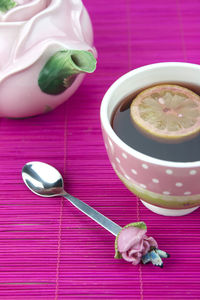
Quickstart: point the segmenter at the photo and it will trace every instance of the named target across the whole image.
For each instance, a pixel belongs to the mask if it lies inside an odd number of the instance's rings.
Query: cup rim
[[[163,62],[159,63],[155,63],[146,65],[132,70],[126,73],[120,77],[109,87],[102,100],[100,110],[100,117],[102,125],[112,140],[129,154],[135,157],[148,163],[167,167],[186,168],[191,168],[200,167],[200,161],[188,162],[177,162],[164,160],[152,157],[152,156],[144,154],[140,152],[129,146],[119,138],[112,128],[110,122],[108,118],[107,111],[108,106],[110,97],[116,88],[125,81],[136,74],[150,69],[156,69],[159,67],[179,67],[200,69],[200,65],[192,63],[178,62]]]

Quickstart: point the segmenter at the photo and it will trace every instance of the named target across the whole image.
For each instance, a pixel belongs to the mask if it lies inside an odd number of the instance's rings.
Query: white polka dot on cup
[[[142,164],[142,166],[144,169],[148,169],[149,168],[147,164]]]
[[[115,158],[118,163],[120,163],[120,159],[117,157]]]
[[[171,169],[167,169],[166,172],[166,174],[170,175],[174,173],[173,172]]]
[[[135,169],[131,169],[131,172],[135,175],[137,175],[137,171]]]
[[[179,182],[178,181],[175,185],[178,187],[182,187],[183,185],[183,183]]]
[[[192,175],[196,175],[197,171],[195,170],[190,170],[189,174]]]
[[[123,152],[122,154],[123,158],[127,159],[127,157],[126,153]]]
[[[168,191],[163,191],[163,194],[166,195],[170,195],[170,192]]]
[[[153,182],[157,184],[158,182],[159,184],[159,180],[157,178],[153,178],[152,181]]]
[[[184,195],[191,195],[191,192],[190,191],[186,191],[185,193],[184,191]]]

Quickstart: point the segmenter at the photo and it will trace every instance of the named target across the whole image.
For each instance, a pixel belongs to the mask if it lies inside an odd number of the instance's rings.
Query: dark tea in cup
[[[192,162],[200,160],[200,103],[200,99],[195,86],[183,86],[168,83],[151,87],[135,92],[121,100],[114,111],[111,123],[113,129],[120,139],[132,148],[142,153],[162,160],[180,162]],[[134,121],[134,113],[138,113],[149,121],[145,128],[140,129],[143,125],[143,120],[139,116],[139,126]],[[155,132],[155,137],[150,132],[151,123],[156,125],[152,127]],[[187,133],[181,137],[177,134],[182,131]],[[139,102],[135,110],[133,106],[136,101]],[[137,110],[140,104],[141,108],[139,113]],[[159,137],[159,133],[161,136],[164,131],[163,137]],[[191,132],[189,131],[191,127]]]

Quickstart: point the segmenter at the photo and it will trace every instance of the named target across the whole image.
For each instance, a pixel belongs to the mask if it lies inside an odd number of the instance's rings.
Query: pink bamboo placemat
[[[200,299],[200,209],[190,215],[177,218],[170,218],[154,214],[145,208],[138,199],[131,194],[118,179],[111,167],[102,140],[99,116],[100,102],[107,88],[121,75],[132,69],[146,64],[165,61],[179,61],[200,63],[200,24],[199,20],[200,4],[199,0],[187,1],[143,0],[139,1],[109,0],[96,1],[92,0],[84,0],[85,4],[90,13],[93,22],[95,34],[95,43],[99,54],[97,71],[92,75],[88,76],[80,88],[70,100],[53,112],[43,116],[22,120],[0,119],[0,232],[0,300],[23,299],[141,299],[147,300],[160,299]],[[33,160],[40,160],[51,164],[58,168],[64,176],[66,189],[72,194],[80,198],[122,226],[133,221],[143,220],[147,223],[150,235],[156,238],[161,248],[171,253],[171,258],[165,261],[164,270],[148,265],[135,267],[123,261],[114,260],[114,237],[78,211],[61,198],[51,199],[40,198],[33,194],[23,185],[20,172],[25,162]]]

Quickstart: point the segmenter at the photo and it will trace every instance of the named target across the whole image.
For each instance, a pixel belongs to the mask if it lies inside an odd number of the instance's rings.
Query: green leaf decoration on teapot
[[[0,11],[4,13],[5,13],[9,10],[17,5],[17,3],[15,1],[11,0],[0,0]]]

